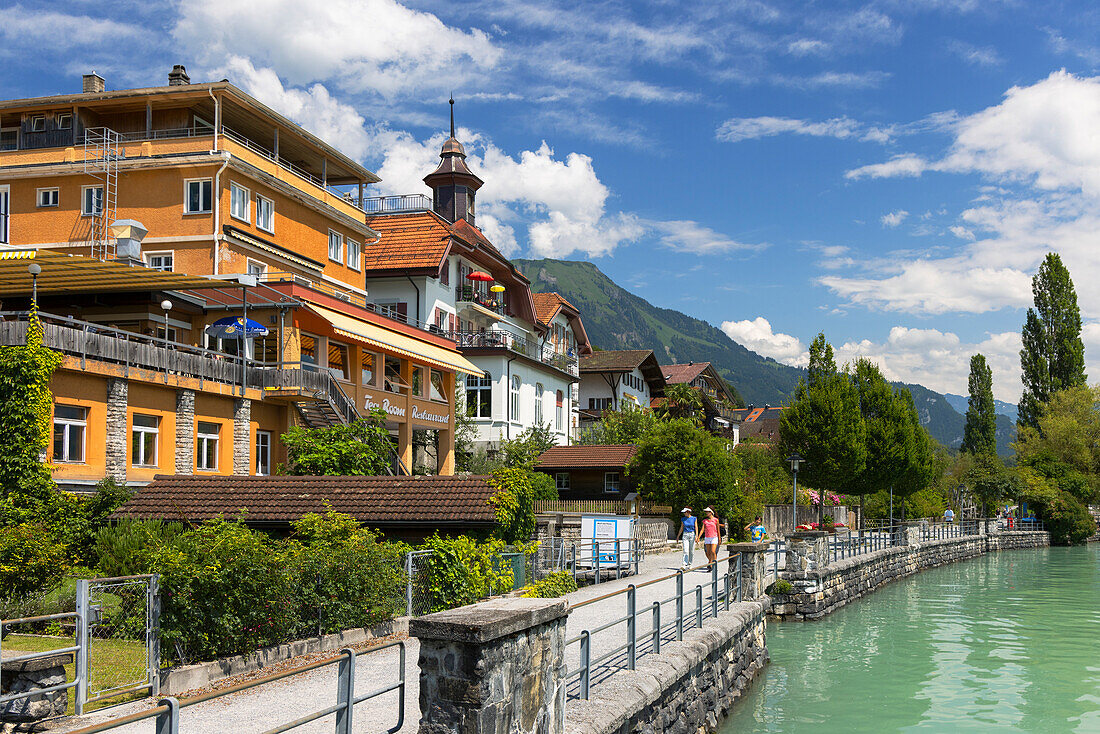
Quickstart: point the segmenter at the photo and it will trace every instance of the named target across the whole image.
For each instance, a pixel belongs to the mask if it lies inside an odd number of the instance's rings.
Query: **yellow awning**
[[[136,291],[189,290],[226,287],[226,282],[200,276],[194,276],[84,257],[40,250],[26,249],[0,251],[0,298],[31,295],[33,278],[27,270],[31,260],[42,268],[37,278],[38,294],[115,292]]]
[[[373,324],[313,303],[306,303],[307,308],[331,324],[334,332],[373,347],[387,350],[419,362],[471,375],[482,376],[484,372],[455,351]]]

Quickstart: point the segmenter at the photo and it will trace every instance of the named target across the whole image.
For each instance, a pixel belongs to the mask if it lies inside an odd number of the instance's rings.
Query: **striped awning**
[[[313,303],[306,303],[307,308],[329,323],[335,333],[366,345],[400,355],[421,363],[471,375],[481,376],[485,373],[456,351],[365,321],[353,317]]]
[[[0,298],[31,295],[33,279],[27,268],[33,261],[42,269],[37,278],[38,294],[79,294],[83,293],[188,290],[225,287],[225,282],[201,276],[194,276],[84,257],[40,250],[26,249],[0,251]]]

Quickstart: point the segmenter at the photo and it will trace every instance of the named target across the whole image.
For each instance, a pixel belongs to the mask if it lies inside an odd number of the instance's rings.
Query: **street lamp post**
[[[37,309],[37,277],[42,271],[41,266],[36,263],[31,263],[28,267],[28,271],[32,278],[32,304],[35,309]]]
[[[798,526],[797,519],[797,476],[800,465],[806,461],[795,452],[787,459],[791,466],[793,481],[792,524],[792,532],[795,532]]]
[[[169,361],[168,339],[169,335],[169,313],[173,306],[172,302],[167,299],[163,299],[160,305],[164,313],[164,322],[165,326],[164,337],[165,341],[164,345],[165,363],[164,379],[166,384],[168,383]]]

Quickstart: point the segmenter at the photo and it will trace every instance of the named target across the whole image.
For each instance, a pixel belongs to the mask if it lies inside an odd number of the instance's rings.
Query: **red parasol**
[[[474,271],[466,275],[467,279],[475,281],[491,282],[495,279],[490,275],[483,271]]]

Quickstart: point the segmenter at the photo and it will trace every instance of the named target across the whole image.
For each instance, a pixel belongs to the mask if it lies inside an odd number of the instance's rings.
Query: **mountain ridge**
[[[805,370],[780,363],[746,348],[713,325],[675,310],[656,306],[615,283],[592,262],[582,261],[516,259],[512,262],[531,282],[532,292],[557,291],[580,310],[586,331],[593,345],[605,349],[652,349],[662,364],[709,361],[749,405],[781,405],[789,400]],[[959,448],[966,420],[944,395],[918,384],[893,383],[910,390],[922,422],[931,435],[946,446]],[[1010,454],[1009,442],[1014,439],[1015,424],[1003,415],[998,417],[998,454]]]

